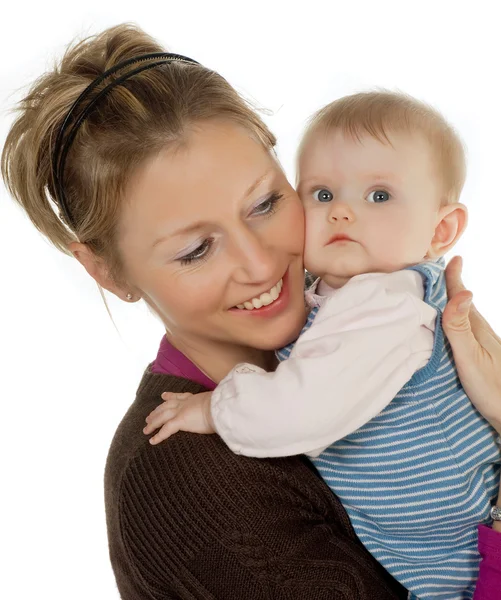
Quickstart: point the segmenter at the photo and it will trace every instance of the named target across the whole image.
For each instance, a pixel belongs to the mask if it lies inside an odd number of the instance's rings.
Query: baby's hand
[[[151,444],[157,444],[179,431],[185,431],[194,433],[207,434],[216,433],[210,409],[210,404],[212,392],[205,392],[194,395],[189,393],[174,393],[166,392],[161,395],[164,403],[155,408],[146,419],[147,425],[142,432],[147,435],[158,429],[160,430],[149,440]]]

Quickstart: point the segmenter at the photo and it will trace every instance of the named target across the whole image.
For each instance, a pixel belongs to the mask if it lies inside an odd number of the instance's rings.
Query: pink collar
[[[153,364],[152,369],[153,373],[167,374],[181,377],[200,384],[211,391],[215,389],[216,384],[211,380],[190,360],[181,352],[170,343],[164,334],[161,342],[156,359]]]

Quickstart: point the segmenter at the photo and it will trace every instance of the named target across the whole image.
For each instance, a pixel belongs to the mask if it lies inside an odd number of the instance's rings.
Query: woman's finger
[[[177,433],[180,429],[179,423],[175,418],[163,425],[159,431],[149,440],[150,444],[155,445],[167,439],[175,433]]]
[[[457,308],[461,303],[465,301],[467,295],[472,295],[465,287],[461,277],[463,262],[461,256],[455,256],[448,264],[445,271],[446,277],[447,294],[449,299],[449,304],[453,305]],[[482,331],[487,328],[493,333],[491,328],[473,304],[469,309],[469,319],[472,331],[475,336],[482,335]],[[462,292],[469,292],[466,295]]]
[[[469,319],[472,308],[472,300],[473,296],[471,292],[467,290],[463,290],[450,299],[444,310],[443,317],[444,326],[445,324],[451,329],[466,331],[471,329],[471,324]]]
[[[443,314],[443,321],[444,329],[448,338],[452,342],[450,338],[456,332],[470,332],[478,344],[477,351],[481,348],[487,352],[491,352],[495,355],[499,355],[501,341],[490,325],[471,301],[472,296],[471,292],[465,290],[458,293],[455,297],[451,298]],[[459,347],[456,351],[462,351]]]
[[[474,304],[471,306],[470,314],[471,326],[474,334],[483,346],[485,340],[488,344],[488,337],[491,341],[493,337],[496,339],[498,344],[501,341],[494,331],[489,323],[478,310]]]
[[[450,299],[460,292],[466,290],[461,278],[463,262],[461,256],[454,256],[447,265],[445,270],[446,278],[447,295]]]
[[[472,330],[470,320],[470,311],[472,300],[472,295],[470,291],[465,290],[458,293],[448,302],[443,313],[442,320],[444,331],[453,349],[456,362],[464,364],[470,362],[478,350],[478,343]]]

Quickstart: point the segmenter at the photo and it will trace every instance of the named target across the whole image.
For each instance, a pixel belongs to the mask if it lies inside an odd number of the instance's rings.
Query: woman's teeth
[[[238,304],[236,308],[243,310],[251,310],[261,308],[262,306],[266,306],[272,303],[279,297],[283,284],[282,278],[276,285],[272,287],[269,291],[262,294],[258,297],[253,298],[247,301],[242,304]]]

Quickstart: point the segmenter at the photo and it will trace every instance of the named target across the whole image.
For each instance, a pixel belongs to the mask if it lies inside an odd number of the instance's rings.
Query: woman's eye
[[[329,190],[325,189],[319,189],[321,190],[316,190],[313,194],[314,199],[320,202],[329,202],[333,200],[333,195]]]
[[[265,200],[254,209],[253,214],[256,215],[267,215],[272,214],[275,210],[278,203],[283,197],[283,195],[278,193],[273,193],[270,197]]]
[[[383,190],[376,190],[372,192],[367,196],[367,201],[370,202],[375,203],[379,203],[388,201],[390,199],[390,195],[387,191]]]
[[[199,246],[194,250],[188,254],[180,258],[179,260],[182,265],[187,265],[204,258],[207,256],[211,248],[213,242],[212,238],[207,239]]]

